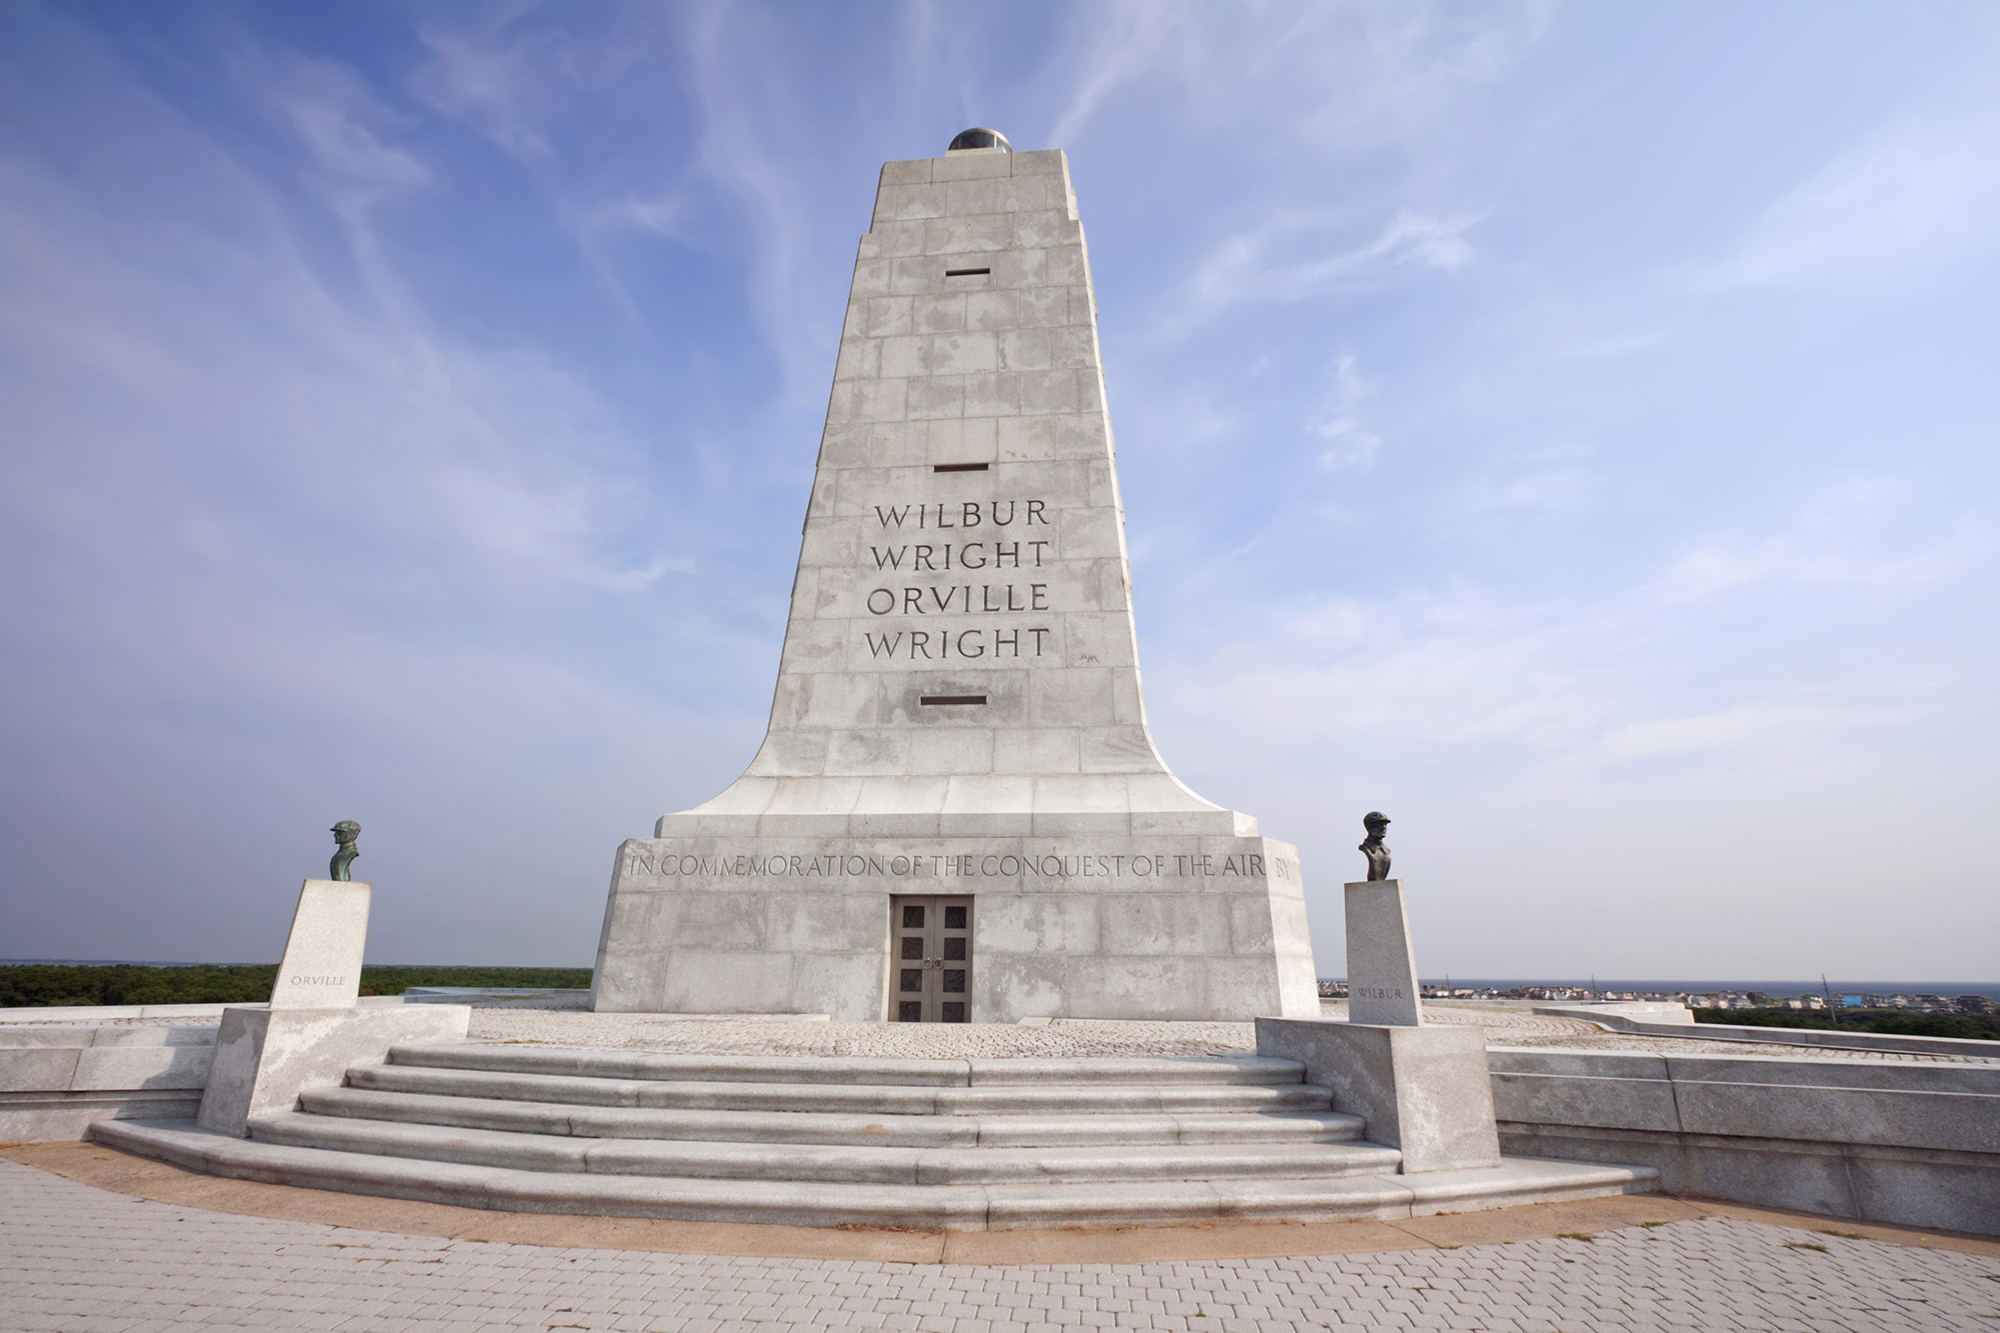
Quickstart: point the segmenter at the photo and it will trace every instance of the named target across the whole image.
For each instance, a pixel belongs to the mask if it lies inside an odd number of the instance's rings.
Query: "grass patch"
[[[1861,1233],[1828,1229],[1821,1229],[1818,1234],[1826,1235],[1844,1239],[1857,1240],[1866,1239]]]
[[[1579,1232],[1567,1232],[1558,1234],[1559,1238],[1571,1239],[1587,1243],[1595,1242],[1595,1234]]]
[[[1816,1243],[1810,1242],[1787,1242],[1784,1248],[1815,1251],[1821,1253],[1831,1253],[1827,1246]]]

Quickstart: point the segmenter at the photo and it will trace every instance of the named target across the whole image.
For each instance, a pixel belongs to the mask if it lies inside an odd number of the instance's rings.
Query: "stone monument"
[[[254,1116],[291,1109],[302,1087],[337,1084],[350,1064],[381,1057],[395,1043],[461,1039],[470,1028],[468,1006],[357,1007],[373,886],[348,880],[348,867],[358,854],[359,823],[343,820],[332,828],[338,843],[327,880],[304,880],[269,1003],[262,1007],[227,1007],[223,1012],[210,1074],[196,1121],[201,1128],[241,1136]]]
[[[1472,1026],[1423,1025],[1419,990],[1402,883],[1387,877],[1391,854],[1382,839],[1390,820],[1372,811],[1363,820],[1367,835],[1360,847],[1370,867],[1367,880],[1345,884],[1348,1021],[1257,1021],[1258,1053],[1299,1060],[1306,1065],[1308,1080],[1333,1089],[1335,1108],[1365,1117],[1370,1140],[1401,1149],[1403,1173],[1495,1166],[1501,1161],[1491,1082],[1482,1030]]]
[[[618,848],[598,955],[592,1006],[609,1011],[826,1013],[847,1020],[1010,1022],[1028,1016],[1227,1020],[1319,1012],[1296,849],[1261,836],[1255,819],[1203,800],[1177,780],[1152,745],[1140,690],[1128,567],[1083,232],[1062,151],[1014,152],[996,131],[974,130],[940,157],[884,165],[870,231],[861,239],[766,738],[748,771],[721,794]]]

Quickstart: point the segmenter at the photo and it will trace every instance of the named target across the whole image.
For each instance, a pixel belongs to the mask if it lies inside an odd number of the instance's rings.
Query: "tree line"
[[[1837,1017],[1824,1011],[1777,1009],[1732,1009],[1706,1008],[1693,1010],[1697,1023],[1860,1032],[1888,1035],[1936,1037],[2000,1041],[2000,1016],[1985,1014],[1962,1014],[1913,1013],[1895,1009],[1842,1009]]]
[[[140,965],[0,964],[0,1008],[54,1006],[250,1003],[269,1000],[277,971],[277,964],[154,966]],[[583,989],[591,986],[591,968],[482,967],[478,966],[370,966],[361,969],[360,995],[400,995],[410,986],[513,987]]]

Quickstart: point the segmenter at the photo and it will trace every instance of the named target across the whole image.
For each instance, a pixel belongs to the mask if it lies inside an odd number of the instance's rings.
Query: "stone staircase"
[[[1399,1217],[1654,1189],[1652,1170],[1514,1158],[1497,1168],[1400,1176],[1397,1151],[1365,1141],[1362,1120],[1333,1110],[1327,1089],[1304,1083],[1301,1064],[1268,1057],[914,1060],[675,1055],[467,1044],[396,1046],[385,1063],[352,1067],[343,1086],[305,1091],[299,1110],[252,1120],[248,1140],[197,1131],[190,1122],[103,1121],[92,1127],[95,1141],[218,1176],[497,1210],[799,1225],[973,1230],[1042,1227]]]

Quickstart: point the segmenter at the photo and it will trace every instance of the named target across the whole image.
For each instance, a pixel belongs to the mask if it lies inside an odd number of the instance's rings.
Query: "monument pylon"
[[[1032,1016],[1179,1019],[1318,1016],[1318,1000],[1296,848],[1260,836],[1256,820],[1199,798],[1170,772],[1149,737],[1141,695],[1127,558],[1083,232],[1062,151],[1014,152],[996,131],[962,133],[943,157],[885,164],[870,230],[860,243],[766,739],[747,771],[723,793],[618,848],[591,1001],[596,1010],[723,1013],[812,1012],[849,1020],[1009,1021]]]

